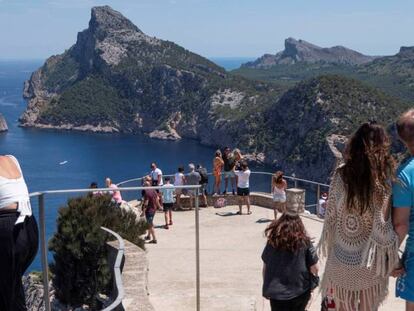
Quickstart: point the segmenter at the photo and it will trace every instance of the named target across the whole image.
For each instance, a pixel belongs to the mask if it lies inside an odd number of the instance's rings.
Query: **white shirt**
[[[159,168],[154,169],[156,170],[152,170],[150,174],[153,181],[157,181],[158,180],[158,176],[160,176],[160,182],[159,184],[160,186],[163,185],[162,172]]]
[[[175,172],[174,179],[174,186],[181,186],[185,183],[183,183],[184,174],[179,172],[177,172],[176,174]]]
[[[249,188],[249,179],[251,171],[248,169],[245,171],[235,171],[236,176],[238,177],[237,182],[237,187],[240,188]]]
[[[322,198],[320,199],[319,200],[319,213],[321,216],[325,216],[326,204],[326,200]]]
[[[16,165],[21,175],[18,179],[11,179],[3,177],[0,177],[0,209],[4,208],[14,203],[18,204],[17,210],[20,214],[16,222],[16,224],[23,222],[26,216],[31,216],[32,214],[31,206],[29,196],[28,190],[19,164],[17,160],[14,156],[8,155],[9,159],[10,157]]]

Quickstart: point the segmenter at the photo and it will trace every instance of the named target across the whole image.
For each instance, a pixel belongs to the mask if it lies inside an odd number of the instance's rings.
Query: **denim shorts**
[[[225,179],[231,178],[235,178],[235,175],[234,171],[224,171],[223,174]]]
[[[284,203],[286,202],[286,196],[287,195],[283,194],[274,193],[273,196],[273,202]]]
[[[406,250],[403,256],[403,263],[405,270],[405,274],[397,279],[396,284],[396,297],[399,297],[405,300],[410,302],[414,302],[414,252]]]
[[[145,216],[146,220],[149,225],[153,225],[153,221],[155,214],[156,213],[147,213],[146,211]]]

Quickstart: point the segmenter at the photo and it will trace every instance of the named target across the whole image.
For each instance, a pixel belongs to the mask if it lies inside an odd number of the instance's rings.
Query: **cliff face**
[[[204,143],[215,146],[219,145],[245,143],[245,135],[237,135],[233,132],[248,125],[250,115],[249,111],[262,109],[264,101],[277,100],[278,91],[267,85],[228,75],[224,69],[206,59],[170,42],[147,36],[121,14],[106,6],[93,8],[88,28],[78,34],[77,41],[65,54],[50,57],[42,67],[32,74],[31,79],[25,83],[24,96],[29,101],[28,108],[20,120],[22,126],[113,132],[144,132],[155,138],[176,139],[187,137],[199,139]],[[249,145],[255,144],[249,137]]]
[[[24,95],[28,100],[28,107],[20,120],[22,126],[48,127],[88,131],[138,133],[145,133],[154,138],[168,139],[193,138],[204,144],[218,147],[229,146],[236,147],[268,164],[282,166],[286,173],[296,172],[298,176],[324,180],[329,176],[330,164],[334,163],[332,135],[348,135],[358,126],[358,122],[373,118],[388,123],[400,112],[403,106],[396,101],[355,81],[332,76],[327,76],[305,82],[283,94],[282,89],[275,84],[253,81],[230,74],[210,61],[173,43],[148,36],[119,13],[108,7],[95,7],[92,11],[88,29],[79,33],[75,44],[63,54],[50,57],[40,69],[33,73],[31,79],[25,83]],[[291,46],[286,53],[292,55]]]
[[[302,62],[305,63],[322,63],[335,64],[358,65],[370,62],[376,57],[364,55],[360,53],[342,46],[336,46],[328,48],[323,48],[302,40],[298,40],[291,38],[285,39],[285,49],[275,55],[270,54],[266,54],[254,61],[244,64],[243,67],[260,69],[269,68],[276,65],[288,65]]]
[[[7,122],[6,121],[3,115],[1,113],[0,115],[0,132],[7,132],[8,130]]]
[[[216,107],[227,106],[237,110],[242,105],[249,105],[250,99],[249,94],[257,94],[254,83],[238,82],[239,79],[228,77],[224,70],[208,60],[188,51],[172,42],[160,40],[146,35],[119,13],[108,7],[97,7],[92,9],[89,28],[79,33],[76,44],[63,54],[49,58],[41,69],[36,71],[25,85],[24,95],[29,100],[28,109],[20,119],[22,126],[51,127],[70,129],[87,130],[133,132],[143,131],[156,136],[178,138],[182,135],[196,138],[203,129],[199,119],[219,127],[221,123],[216,116]],[[219,103],[222,96],[226,97],[227,103]],[[234,93],[238,95],[234,102],[230,96]]]

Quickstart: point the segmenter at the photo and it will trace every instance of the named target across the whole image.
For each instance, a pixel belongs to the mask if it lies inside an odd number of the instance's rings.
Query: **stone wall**
[[[148,271],[149,263],[145,251],[125,239],[125,253],[124,262],[122,270],[122,280],[125,293],[122,304],[125,310],[130,311],[155,311],[149,300],[147,287],[148,279]],[[114,261],[117,252],[118,242],[114,241],[109,243],[110,247],[110,260]]]

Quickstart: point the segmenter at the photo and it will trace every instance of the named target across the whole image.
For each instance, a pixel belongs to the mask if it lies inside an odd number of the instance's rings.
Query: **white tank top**
[[[179,172],[177,172],[176,174],[175,172],[174,179],[174,186],[182,186],[183,184],[183,180],[184,174]]]
[[[14,156],[7,155],[16,165],[20,172],[21,177],[14,179],[7,178],[0,175],[0,209],[4,209],[12,204],[17,203],[18,205],[17,210],[20,214],[16,222],[16,224],[23,222],[26,216],[31,216],[32,213],[29,195],[27,186],[25,182],[21,168],[17,160]]]
[[[287,194],[286,193],[284,189],[285,188],[280,188],[275,185],[274,188],[274,194],[283,195]]]

